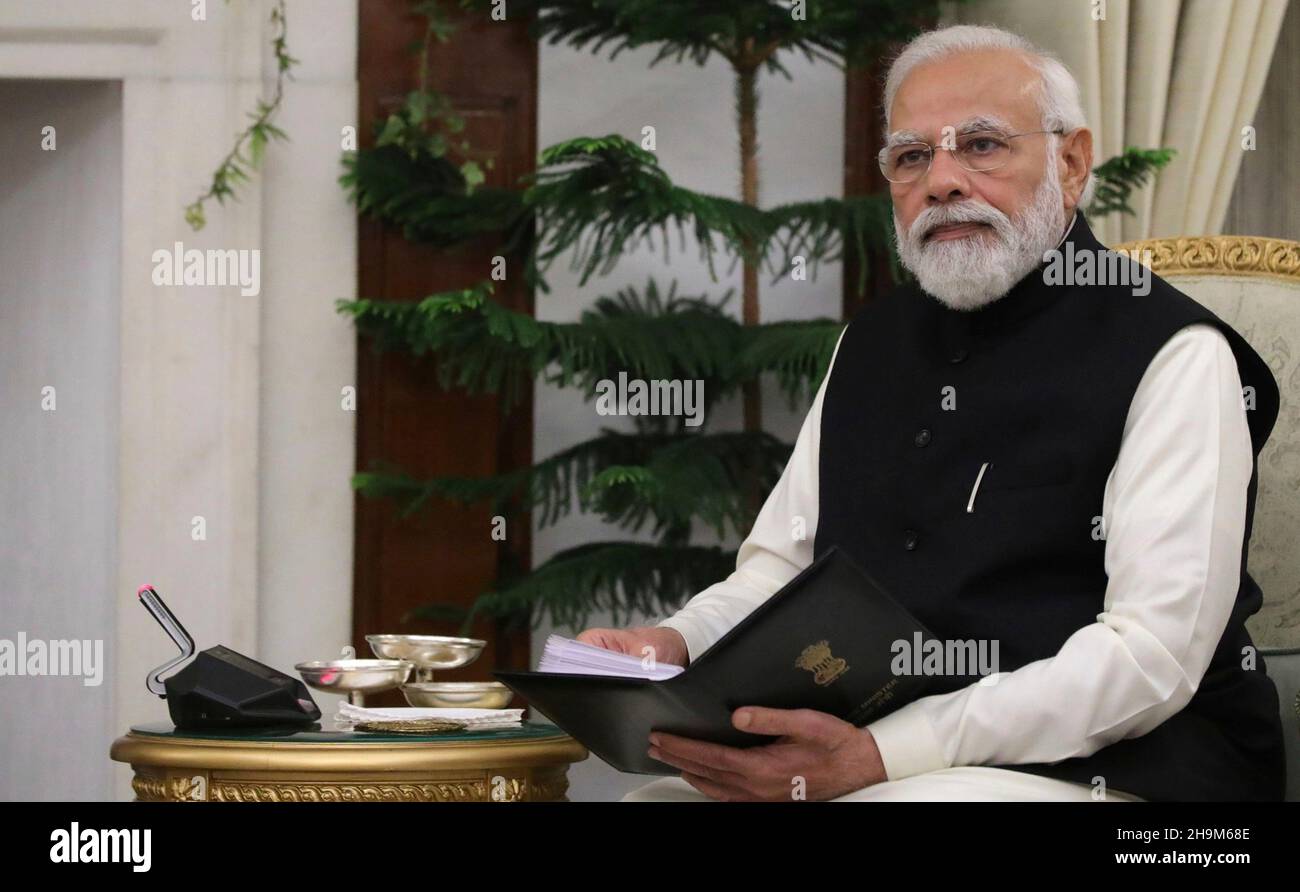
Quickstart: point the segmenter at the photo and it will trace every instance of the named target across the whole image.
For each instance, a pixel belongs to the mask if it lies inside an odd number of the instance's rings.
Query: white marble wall
[[[113,638],[118,464],[118,339],[120,244],[114,224],[121,213],[121,89],[115,81],[0,81],[0,158],[0,328],[0,577],[5,581],[0,600],[0,638],[17,645],[19,633],[38,640],[99,641],[101,661],[110,662],[117,652]],[[84,759],[83,740],[103,741],[112,731],[112,677],[100,663],[82,677],[0,676],[0,799],[104,797],[111,791],[107,759]],[[42,149],[43,130],[54,140]]]
[[[126,768],[110,773],[107,751],[112,735],[133,722],[166,718],[162,703],[144,691],[144,674],[170,655],[171,645],[135,601],[136,585],[153,582],[202,646],[222,643],[289,671],[296,660],[337,652],[350,634],[352,502],[347,480],[353,464],[354,416],[340,407],[340,388],[353,383],[355,352],[351,328],[333,311],[333,301],[355,292],[355,217],[336,183],[342,127],[355,124],[356,0],[291,0],[289,7],[291,52],[300,59],[280,123],[293,139],[268,148],[266,170],[231,204],[210,207],[208,227],[196,235],[183,222],[182,210],[199,192],[271,80],[269,0],[208,1],[205,21],[194,21],[191,4],[166,0],[51,0],[0,6],[0,78],[91,79],[118,83],[121,94],[121,219],[96,222],[120,243],[119,330],[103,334],[121,359],[118,383],[117,501],[110,522],[115,525],[114,622],[103,629],[114,655],[105,689],[112,692],[111,731],[81,740],[79,756],[113,778],[115,796],[130,795]],[[262,280],[258,296],[243,296],[237,287],[161,287],[152,283],[152,254],[180,240],[187,248],[260,249]],[[53,536],[42,544],[41,561],[53,564],[70,556],[69,541]],[[206,540],[191,538],[194,516],[205,518]],[[65,769],[49,758],[39,768],[51,777]],[[1,734],[21,733],[0,720]]]

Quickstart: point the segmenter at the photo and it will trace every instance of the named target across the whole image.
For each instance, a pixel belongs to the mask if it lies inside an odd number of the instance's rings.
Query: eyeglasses
[[[915,182],[929,171],[936,148],[951,151],[960,167],[972,172],[988,172],[1004,166],[1010,161],[1014,154],[1012,141],[1023,136],[1049,133],[1061,136],[1065,131],[1061,129],[1033,131],[1010,135],[995,131],[980,131],[967,133],[957,137],[953,145],[934,146],[924,142],[908,142],[882,148],[878,155],[878,162],[883,175],[889,182],[904,184]]]

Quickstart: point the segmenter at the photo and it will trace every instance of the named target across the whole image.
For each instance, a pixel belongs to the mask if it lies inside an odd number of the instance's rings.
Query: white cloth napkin
[[[453,720],[465,724],[467,730],[512,727],[521,726],[523,709],[447,708],[420,708],[414,707],[368,708],[355,706],[345,701],[341,701],[336,719],[338,725],[351,726],[361,722],[374,721],[408,720],[434,718]]]

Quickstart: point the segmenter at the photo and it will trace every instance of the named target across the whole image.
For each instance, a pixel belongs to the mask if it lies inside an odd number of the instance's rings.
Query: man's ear
[[[1060,161],[1063,165],[1061,183],[1066,212],[1071,214],[1078,205],[1093,165],[1093,136],[1089,129],[1083,126],[1063,136],[1059,157]]]

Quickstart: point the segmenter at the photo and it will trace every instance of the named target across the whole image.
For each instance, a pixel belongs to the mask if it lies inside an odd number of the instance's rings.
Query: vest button
[[[922,429],[914,435],[914,442],[916,446],[921,447],[927,446],[931,439],[931,433],[929,429]]]
[[[969,352],[964,348],[958,348],[950,357],[950,362],[954,364],[962,362],[969,356]]]
[[[918,541],[918,534],[913,530],[905,530],[904,546],[905,550],[912,551],[916,549]]]

